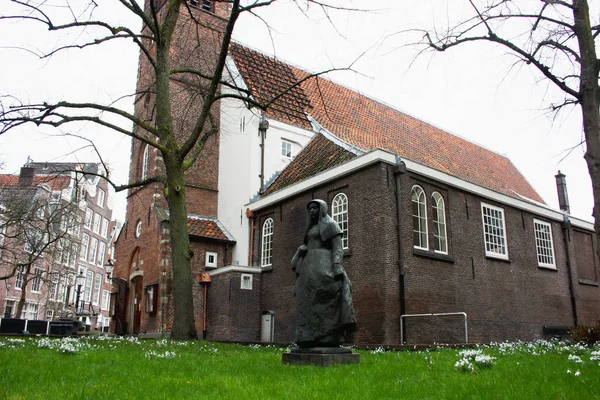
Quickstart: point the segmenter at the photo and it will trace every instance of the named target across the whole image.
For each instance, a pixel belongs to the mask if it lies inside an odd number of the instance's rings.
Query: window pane
[[[342,239],[342,245],[345,250],[349,247],[348,238],[348,201],[347,196],[343,193],[338,193],[334,198],[332,202],[332,218],[337,222],[341,229],[343,234]]]
[[[412,189],[411,200],[412,198],[413,228],[413,235],[414,247],[424,249],[428,249],[427,215],[425,194],[422,188],[418,186],[414,186]]]

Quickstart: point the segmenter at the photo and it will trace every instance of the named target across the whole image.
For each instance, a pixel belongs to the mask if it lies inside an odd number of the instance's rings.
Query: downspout
[[[259,124],[259,135],[261,139],[261,145],[260,143],[261,151],[261,162],[260,185],[260,195],[265,191],[264,184],[265,177],[264,175],[265,153],[265,141],[267,130],[269,127],[269,123],[267,119],[263,115]]]
[[[569,289],[570,298],[573,316],[574,326],[578,326],[578,320],[576,299],[572,268],[572,260],[571,241],[570,235],[571,231],[571,224],[567,214],[563,214],[564,218],[562,225],[561,223],[566,253],[566,263],[568,275]]]
[[[568,274],[570,298],[574,322],[574,326],[578,326],[577,304],[574,284],[572,254],[571,247],[571,240],[570,236],[571,232],[571,224],[569,218],[570,210],[567,187],[566,180],[566,176],[559,170],[555,178],[556,183],[559,206],[563,213],[563,221],[561,225],[562,229],[566,253],[566,263]]]
[[[249,266],[253,265],[254,253],[254,243],[255,221],[255,217],[253,211],[248,208],[246,211],[246,215],[248,219],[251,219],[250,230],[250,240],[249,245],[250,247],[248,263]]]
[[[400,308],[400,314],[401,316],[406,314],[405,282],[404,269],[404,257],[402,243],[402,236],[400,230],[401,223],[400,200],[400,194],[399,192],[401,176],[406,173],[406,164],[401,160],[399,155],[396,155],[396,164],[393,168],[394,184],[394,191],[396,211],[397,256],[397,261],[399,273]],[[405,325],[406,321],[400,316],[399,324],[404,334],[404,341],[406,337],[406,327]],[[404,343],[400,343],[402,346]]]

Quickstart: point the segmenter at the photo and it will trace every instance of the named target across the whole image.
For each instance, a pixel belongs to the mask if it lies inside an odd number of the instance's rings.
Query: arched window
[[[263,224],[262,231],[262,240],[261,263],[261,267],[269,266],[272,265],[272,247],[274,227],[274,222],[272,218],[268,218]]]
[[[420,186],[413,186],[412,191],[412,197],[413,231],[413,235],[414,247],[422,249],[428,250],[427,214],[425,193]]]
[[[332,202],[332,218],[337,222],[341,229],[343,234],[342,239],[342,244],[344,249],[348,249],[348,200],[347,196],[343,193],[338,193],[334,198]]]
[[[142,180],[146,179],[148,176],[148,167],[149,153],[150,145],[146,144],[144,149],[142,161]]]
[[[433,216],[434,238],[434,251],[446,254],[448,253],[447,240],[446,218],[445,211],[445,205],[444,200],[441,194],[435,191],[432,196],[433,206]]]

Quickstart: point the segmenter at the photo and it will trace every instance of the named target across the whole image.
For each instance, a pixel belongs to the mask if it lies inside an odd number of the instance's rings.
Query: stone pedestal
[[[327,347],[299,348],[292,348],[288,353],[283,353],[282,360],[284,364],[297,365],[314,365],[324,367],[334,365],[360,363],[360,358],[359,354],[354,354],[350,348],[344,347]]]

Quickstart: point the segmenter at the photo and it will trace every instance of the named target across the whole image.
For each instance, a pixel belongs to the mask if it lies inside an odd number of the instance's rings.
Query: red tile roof
[[[49,185],[53,190],[62,190],[69,187],[71,180],[71,176],[64,176],[36,175],[33,180],[32,187],[36,187],[40,184],[44,183]],[[0,174],[0,188],[15,187],[19,185],[19,175]]]
[[[197,216],[188,216],[187,225],[189,235],[194,236],[230,242],[235,242],[235,240],[217,219]]]
[[[315,175],[326,170],[343,163],[355,157],[353,153],[335,144],[321,134],[316,134],[313,138],[288,166],[282,172],[267,189],[264,194],[269,194],[278,190]]]
[[[540,196],[520,173],[508,158],[449,133],[336,83],[321,77],[311,77],[278,100],[265,114],[271,118],[307,129],[309,122],[302,114],[307,113],[322,126],[340,139],[365,151],[381,148],[435,169],[513,197],[519,198],[517,194],[544,203]],[[232,47],[231,54],[245,82],[257,100],[263,101],[296,82],[307,77],[310,73],[237,44]],[[310,170],[316,167],[308,166]]]

